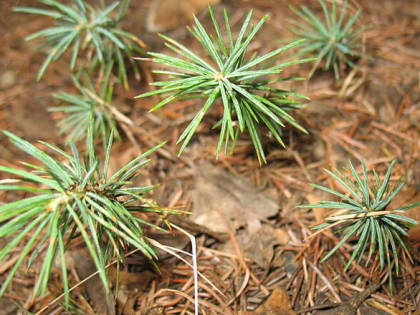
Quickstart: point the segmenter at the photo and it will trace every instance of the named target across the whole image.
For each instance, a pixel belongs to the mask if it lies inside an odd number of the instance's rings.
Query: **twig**
[[[324,275],[318,267],[314,265],[311,261],[307,260],[308,265],[312,268],[313,268],[320,278],[321,278],[328,288],[338,302],[342,302],[340,297],[337,292],[332,285],[325,275]]]

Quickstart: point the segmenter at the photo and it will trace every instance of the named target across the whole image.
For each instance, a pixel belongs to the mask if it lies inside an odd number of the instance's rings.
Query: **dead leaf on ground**
[[[305,196],[308,201],[308,204],[314,205],[319,203],[320,201],[329,199],[328,193],[321,191],[315,191],[311,193],[310,193]],[[327,208],[320,208],[314,207],[313,209],[312,207],[316,220],[317,224],[318,223],[322,222],[327,215],[331,210]]]
[[[244,178],[235,176],[231,174],[207,164],[200,167],[195,182],[195,188],[192,192],[193,210],[191,220],[198,224],[202,225],[215,232],[225,232],[231,228],[238,229],[236,228],[247,226],[248,232],[252,234],[258,231],[261,227],[260,221],[277,214],[279,208],[276,202],[267,197]]]
[[[150,283],[156,276],[156,274],[148,270],[139,273],[129,272],[122,269],[119,273],[119,288],[117,298],[117,302],[119,309],[119,314],[128,315],[136,315],[136,310],[137,298],[147,289]],[[110,276],[111,280],[115,283],[116,279],[116,269],[115,267],[110,270]]]
[[[393,199],[387,208],[389,209],[393,209],[405,206],[410,204],[415,203],[420,201],[420,191],[419,191],[412,187],[410,187],[402,191]],[[409,239],[415,241],[420,241],[420,226],[418,223],[417,225],[409,229],[408,236]],[[420,221],[420,206],[418,206],[405,211],[404,215],[413,219]]]
[[[117,142],[113,146],[112,151],[115,154],[111,154],[109,167],[108,170],[108,174],[113,174],[128,163],[135,158],[139,156],[138,150],[130,143]]]
[[[162,245],[177,249],[183,249],[191,242],[188,236],[181,232],[175,231],[165,232],[153,230],[153,231],[146,228],[144,234],[149,238],[161,244]],[[146,266],[150,267],[150,259],[145,256],[139,252],[127,257],[126,260],[128,264],[137,265],[141,270]],[[154,249],[158,257],[158,261],[162,261],[171,257],[172,257],[172,254],[162,249],[155,246]]]
[[[198,13],[207,6],[216,4],[220,2],[220,0],[155,0],[149,10],[146,27],[149,32],[162,32],[172,30],[191,21],[194,15]]]
[[[296,315],[297,313],[292,309],[288,294],[284,290],[279,288],[275,288],[273,292],[266,302],[256,310],[252,312],[243,313],[243,315]]]
[[[226,233],[220,233],[214,232],[205,226],[196,223],[191,220],[189,215],[169,215],[168,218],[171,223],[174,224],[183,229],[194,235],[201,234],[206,234],[211,236],[219,241],[223,243],[229,240],[229,235]]]
[[[242,230],[236,235],[236,239],[244,255],[255,262],[261,267],[266,270],[269,268],[274,254],[274,245],[283,245],[287,244],[290,238],[286,231],[282,229],[277,229],[265,224],[255,233],[251,234],[246,230]],[[230,252],[235,252],[232,245],[230,242],[225,244],[223,251]]]
[[[191,242],[188,236],[181,232],[175,231],[174,230],[170,232],[165,232],[155,231],[147,233],[147,236],[158,242],[163,245],[173,248],[179,249],[183,249]],[[159,260],[167,259],[173,255],[159,248],[155,248]]]
[[[145,310],[144,315],[164,315],[166,314],[165,309],[164,307],[157,305],[152,305],[147,309]]]
[[[97,275],[82,283],[90,300],[97,314],[111,315],[115,315],[115,309],[114,307],[115,303],[112,294],[106,295],[106,293],[99,275]],[[81,281],[97,271],[95,264],[89,255],[81,250],[69,251],[65,254],[66,263],[70,270],[74,268]]]
[[[120,290],[130,291],[131,292],[135,291],[137,292],[146,290],[149,284],[156,276],[154,272],[147,270],[140,272],[131,272],[124,270],[120,270],[118,275],[119,279],[119,286]],[[115,265],[110,268],[109,272],[109,276],[112,282],[115,282],[117,278],[117,270]]]
[[[13,300],[6,297],[2,297],[0,300],[0,314],[5,315],[7,315],[18,314],[18,310],[19,310],[17,305]]]

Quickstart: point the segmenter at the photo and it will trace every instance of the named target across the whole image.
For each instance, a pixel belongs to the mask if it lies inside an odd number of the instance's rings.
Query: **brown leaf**
[[[151,32],[162,32],[174,29],[191,21],[193,16],[209,5],[217,4],[221,0],[155,0],[150,8],[147,19],[147,29]]]
[[[19,309],[17,303],[11,299],[8,298],[4,296],[0,299],[0,314],[5,315],[10,315],[17,314],[19,313]]]
[[[164,307],[157,305],[152,305],[145,310],[144,315],[164,315],[166,314],[165,309]]]
[[[273,235],[274,233],[276,243],[274,244],[279,245],[285,245],[289,243],[290,237],[288,233],[283,229],[277,228],[279,229],[275,229]]]
[[[139,155],[139,153],[137,149],[130,143],[129,143],[118,142],[113,145],[113,149],[112,149],[115,154],[111,154],[109,167],[108,170],[108,174],[113,174],[119,170],[120,168],[124,166]]]
[[[315,191],[311,193],[310,193],[305,196],[308,201],[308,204],[314,205],[319,203],[319,201],[326,200],[329,198],[328,193],[321,191]],[[317,223],[322,222],[327,215],[332,210],[325,208],[318,208],[314,207],[313,210],[316,220]]]
[[[183,249],[191,242],[188,236],[181,232],[173,230],[169,232],[157,231],[146,228],[144,232],[147,237],[154,240],[162,245],[178,249]],[[137,266],[148,265],[151,260],[144,255],[139,253],[140,254],[134,254],[128,257],[127,258],[127,263],[132,264],[139,265]],[[160,248],[154,247],[159,261],[161,261],[172,257],[172,254]]]
[[[402,191],[393,199],[387,208],[389,209],[393,209],[409,205],[410,204],[415,203],[420,201],[420,191],[419,191],[412,187],[410,187]],[[417,225],[409,229],[408,234],[408,239],[415,241],[420,241],[420,226],[418,223]],[[404,215],[415,220],[420,221],[420,206],[418,206],[405,211]]]
[[[139,273],[130,272],[123,270],[119,270],[119,284],[120,284],[117,297],[117,301],[119,308],[119,314],[128,315],[134,315],[138,312],[136,310],[136,306],[137,300],[139,295],[144,294],[144,292],[149,285],[152,280],[156,277],[156,274],[150,271],[146,270]],[[110,273],[110,277],[114,283],[116,280],[116,269],[117,268],[113,267]]]
[[[0,89],[7,89],[15,85],[15,83],[17,79],[16,73],[13,73],[15,72],[8,70],[10,71],[4,71],[0,76]]]
[[[268,225],[262,225],[260,229],[255,233],[250,234],[247,230],[242,230],[236,237],[238,244],[246,257],[254,261],[261,267],[266,270],[269,268],[274,254],[274,245],[285,245],[289,240],[289,235],[282,229],[275,229]],[[231,244],[227,243],[223,251],[234,252]]]
[[[266,196],[255,188],[244,178],[238,177],[209,165],[202,165],[196,179],[195,188],[192,192],[193,208],[193,213],[190,219],[198,224],[203,225],[215,232],[226,232],[231,226],[235,229],[247,225],[248,232],[252,234],[259,230],[261,226],[260,221],[267,218],[275,215],[278,211],[278,204]]]
[[[119,286],[120,290],[131,292],[135,292],[142,291],[146,290],[149,284],[156,276],[156,274],[149,270],[145,270],[141,272],[131,272],[124,270],[120,270],[118,274],[119,280]],[[110,268],[109,273],[110,280],[115,283],[117,279],[117,270],[115,265]]]
[[[98,314],[111,315],[115,315],[114,300],[111,294],[107,296],[99,275],[96,275],[83,283],[83,285],[95,310]],[[76,251],[68,251],[65,256],[67,267],[75,269],[81,281],[82,280],[88,277],[97,271],[96,267],[90,256],[82,250]]]
[[[288,294],[284,290],[279,288],[275,288],[273,292],[266,302],[256,310],[251,313],[250,311],[249,315],[296,315],[297,313],[292,309]]]
[[[253,260],[261,267],[267,270],[269,267],[274,254],[274,245],[285,245],[289,240],[289,236],[284,230],[280,229],[274,229],[268,225],[264,225],[257,233],[251,234],[250,240],[242,245],[244,246],[244,255]]]
[[[181,232],[174,230],[170,232],[165,232],[155,231],[147,233],[147,236],[153,239],[163,245],[178,249],[183,249],[191,242],[188,236]],[[159,248],[155,248],[156,252],[158,256],[159,260],[167,259],[173,255]]]

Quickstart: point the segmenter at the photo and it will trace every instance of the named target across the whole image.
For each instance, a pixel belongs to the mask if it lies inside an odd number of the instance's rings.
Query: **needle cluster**
[[[281,130],[287,123],[306,133],[304,128],[300,125],[290,113],[302,106],[299,99],[306,99],[305,96],[276,87],[275,83],[282,81],[298,80],[302,78],[279,76],[285,67],[295,64],[311,61],[314,59],[302,59],[275,64],[273,58],[290,49],[301,44],[302,40],[297,41],[263,55],[254,54],[250,55],[248,50],[257,33],[269,17],[265,16],[255,25],[251,24],[252,11],[247,15],[239,32],[234,38],[230,24],[228,14],[224,10],[224,31],[217,21],[211,8],[209,10],[213,24],[215,35],[210,35],[198,19],[194,17],[194,25],[190,30],[207,54],[208,58],[200,56],[178,42],[164,35],[160,35],[166,42],[166,46],[180,57],[170,56],[160,53],[149,53],[154,62],[168,67],[172,70],[155,70],[154,73],[161,74],[169,76],[170,80],[153,82],[157,89],[137,96],[144,97],[160,94],[165,98],[151,110],[155,110],[171,102],[181,98],[201,98],[205,100],[203,105],[178,139],[178,143],[182,142],[180,154],[184,151],[205,115],[213,105],[220,101],[223,106],[223,115],[213,128],[220,128],[220,132],[217,150],[217,156],[223,148],[226,153],[230,144],[232,151],[239,134],[247,130],[250,136],[260,162],[266,162],[261,139],[261,125],[265,126],[279,143],[284,146],[281,136]]]
[[[328,8],[324,0],[318,0],[322,8],[322,10],[325,18],[321,19],[304,5],[299,10],[292,6],[289,8],[300,18],[296,20],[291,20],[292,25],[291,30],[297,35],[305,40],[302,45],[300,50],[297,55],[300,56],[308,54],[314,54],[317,58],[310,74],[311,77],[315,71],[323,61],[325,70],[334,69],[335,77],[337,81],[340,77],[340,72],[345,64],[352,68],[356,68],[355,63],[351,60],[355,57],[363,57],[361,36],[364,30],[363,26],[358,29],[355,25],[361,13],[361,8],[349,17],[348,12],[348,4],[346,0],[341,8],[340,14],[338,15],[336,1],[333,1],[331,9]]]
[[[50,63],[57,60],[68,50],[72,51],[70,69],[74,71],[79,55],[88,56],[85,65],[92,70],[98,67],[102,70],[108,63],[113,62],[118,74],[118,79],[128,89],[127,71],[125,61],[129,61],[133,70],[139,75],[138,67],[131,57],[135,54],[144,54],[144,43],[134,35],[120,28],[119,23],[126,13],[130,0],[125,0],[114,2],[106,7],[94,7],[81,0],[73,0],[67,5],[55,0],[37,0],[42,4],[46,5],[48,9],[28,7],[16,7],[13,11],[18,12],[42,15],[54,18],[55,25],[27,36],[26,40],[32,40],[38,38],[44,38],[48,51],[48,55],[38,73],[38,81],[43,76]]]
[[[74,76],[71,77],[79,93],[77,94],[61,91],[51,95],[62,105],[49,108],[50,112],[63,112],[66,116],[57,123],[61,133],[67,133],[67,141],[78,141],[87,137],[88,129],[92,128],[93,135],[95,139],[102,137],[104,144],[109,137],[112,131],[117,138],[118,135],[117,127],[119,123],[131,124],[131,120],[120,112],[113,103],[113,94],[114,90],[110,78],[113,63],[109,63],[103,77],[100,82],[99,88],[96,88],[88,76],[84,76],[82,83]]]
[[[403,181],[393,186],[390,181],[392,170],[397,160],[393,160],[385,174],[382,181],[377,173],[373,169],[373,179],[371,180],[363,162],[361,177],[357,172],[353,165],[349,162],[350,177],[337,170],[333,172],[325,170],[332,178],[346,190],[348,194],[343,194],[335,190],[322,186],[314,184],[312,186],[340,198],[340,201],[321,201],[317,204],[299,206],[305,208],[323,208],[338,209],[337,213],[327,218],[325,223],[315,226],[314,229],[325,229],[338,226],[341,239],[337,244],[321,261],[324,261],[334,253],[347,241],[352,237],[356,237],[356,244],[352,254],[345,267],[345,271],[355,261],[360,262],[364,256],[366,264],[370,263],[372,257],[378,258],[380,269],[383,270],[386,265],[390,285],[392,289],[392,272],[394,268],[397,274],[400,270],[399,255],[400,249],[409,255],[405,242],[408,228],[413,225],[417,224],[417,221],[404,215],[406,210],[420,205],[420,202],[396,208],[389,208],[390,203],[398,194],[404,185]],[[367,258],[365,255],[368,250]]]
[[[89,142],[87,156],[81,156],[73,144],[69,144],[71,154],[47,143],[41,142],[47,149],[52,150],[63,158],[64,162],[60,162],[39,148],[9,132],[4,132],[13,144],[40,162],[40,165],[24,163],[30,170],[0,166],[0,171],[15,175],[16,178],[0,180],[0,190],[25,192],[31,196],[13,202],[2,204],[0,208],[0,238],[9,238],[9,243],[0,250],[0,265],[17,246],[22,246],[18,258],[0,289],[0,296],[4,293],[19,268],[26,260],[29,267],[36,257],[43,255],[43,261],[34,290],[34,294],[45,294],[52,269],[56,262],[60,260],[64,290],[67,296],[66,305],[68,305],[68,295],[69,285],[65,254],[76,239],[84,242],[95,264],[105,288],[109,288],[106,270],[106,265],[115,260],[124,262],[124,256],[129,246],[139,249],[144,255],[151,259],[157,258],[154,250],[144,237],[142,225],[152,225],[137,214],[148,212],[156,212],[164,215],[167,211],[160,208],[152,201],[145,198],[145,194],[152,190],[154,186],[131,187],[130,182],[138,175],[137,171],[148,163],[147,156],[164,144],[162,144],[142,154],[124,166],[113,174],[109,174],[109,163],[113,138],[111,133],[107,145],[104,163],[101,166],[94,148],[92,132],[89,128]]]

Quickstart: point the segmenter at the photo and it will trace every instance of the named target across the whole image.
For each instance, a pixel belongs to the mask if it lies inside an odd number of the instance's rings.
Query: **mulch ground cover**
[[[329,213],[321,209],[296,209],[298,205],[317,202],[325,197],[308,184],[315,183],[341,190],[322,169],[341,168],[350,160],[357,164],[364,159],[368,168],[383,174],[392,160],[398,159],[392,178],[396,182],[401,176],[407,184],[396,202],[396,206],[420,200],[420,2],[415,0],[391,1],[360,0],[352,4],[364,9],[359,23],[368,27],[363,36],[367,58],[358,59],[358,69],[349,69],[338,83],[333,73],[317,71],[309,81],[293,83],[291,87],[311,99],[298,115],[298,120],[310,133],[304,134],[289,127],[284,130],[285,150],[268,135],[263,138],[268,163],[260,167],[250,140],[241,138],[233,155],[215,159],[218,132],[211,128],[224,109],[216,106],[209,112],[184,154],[178,158],[176,140],[200,106],[196,100],[179,101],[150,113],[158,98],[134,99],[136,95],[148,90],[153,78],[151,71],[155,65],[143,61],[141,81],[131,80],[129,92],[118,88],[114,104],[135,123],[122,131],[123,139],[115,145],[111,167],[118,168],[143,151],[167,139],[167,145],[155,153],[150,163],[137,180],[143,184],[160,184],[151,197],[161,205],[194,212],[200,204],[201,211],[208,211],[206,225],[184,215],[170,217],[174,223],[195,237],[197,248],[200,314],[420,314],[420,232],[412,231],[409,244],[410,256],[401,256],[402,273],[394,278],[395,289],[392,293],[377,260],[352,264],[346,272],[342,270],[354,247],[351,240],[329,259],[320,263],[321,258],[339,242],[338,236],[328,230],[311,237],[311,228]],[[135,253],[127,258],[127,265],[120,271],[119,292],[108,305],[94,277],[85,282],[91,266],[83,249],[71,252],[71,281],[76,287],[72,292],[72,306],[67,311],[58,297],[62,288],[57,267],[46,296],[32,299],[30,295],[40,263],[35,263],[19,273],[0,302],[0,314],[15,314],[25,310],[36,313],[42,310],[46,314],[113,314],[154,314],[194,314],[194,280],[190,256],[185,252],[191,252],[190,239],[176,230],[169,235],[150,230],[148,236],[175,250],[177,256],[161,251],[158,272],[139,254]],[[61,117],[47,109],[55,103],[51,93],[61,90],[72,92],[74,88],[69,76],[68,56],[51,64],[42,80],[37,83],[36,75],[45,56],[36,43],[24,41],[25,36],[49,25],[50,20],[44,17],[18,14],[11,11],[14,6],[37,6],[36,0],[9,0],[0,2],[0,129],[10,130],[30,141],[43,140],[62,146],[66,138],[57,133],[55,122]],[[218,15],[225,6],[231,13],[235,31],[249,9],[253,9],[255,21],[269,12],[270,18],[251,48],[266,53],[278,47],[293,36],[287,29],[287,19],[295,18],[288,6],[289,2],[296,6],[305,3],[317,12],[317,1],[239,0],[222,1],[213,7]],[[152,0],[133,0],[124,26],[144,40],[152,50],[169,53],[158,36],[146,30],[146,16]],[[0,164],[11,166],[30,159],[14,148],[2,134],[0,140]],[[259,230],[249,231],[251,217],[237,218],[244,207],[256,212],[271,208],[270,200],[275,202],[276,210],[258,215]],[[194,51],[200,46],[186,30],[184,24],[168,33]],[[307,76],[311,69],[310,63],[291,67],[284,75]],[[6,277],[19,253],[17,249],[0,268],[0,281]],[[0,192],[0,204],[23,196]],[[217,232],[217,223],[224,224],[223,215],[230,225],[229,233]],[[210,15],[204,10],[197,15],[205,25],[211,26]],[[420,219],[419,207],[410,211],[412,218]],[[111,279],[115,279],[115,266],[110,266]]]

